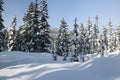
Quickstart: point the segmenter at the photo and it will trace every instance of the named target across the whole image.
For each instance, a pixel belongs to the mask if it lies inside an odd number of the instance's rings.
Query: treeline
[[[96,22],[94,23],[92,23],[90,19],[88,19],[87,24],[87,26],[85,26],[81,23],[82,24],[78,25],[77,20],[77,18],[75,18],[74,23],[74,27],[73,31],[69,30],[68,27],[67,23],[64,18],[61,20],[61,24],[59,28],[55,29],[50,27],[50,26],[47,20],[48,18],[48,13],[47,4],[46,0],[41,0],[40,4],[38,4],[37,0],[35,1],[37,2],[31,2],[26,13],[25,14],[23,18],[24,24],[25,25],[20,26],[18,30],[16,30],[17,19],[15,17],[12,22],[9,30],[5,29],[4,24],[3,26],[2,11],[4,11],[2,6],[4,1],[0,0],[0,51],[6,50],[13,51],[33,52],[50,52],[54,54],[55,55],[54,57],[56,61],[56,55],[64,56],[64,60],[66,60],[68,56],[72,56],[72,60],[78,61],[78,58],[79,54],[84,62],[84,56],[88,54],[95,54],[93,53],[101,54],[101,56],[110,52],[119,51],[120,51],[120,26],[119,26],[114,30],[113,31],[111,19],[109,22],[107,27],[105,27],[103,26],[102,30],[99,30],[98,20],[98,16],[95,17]]]

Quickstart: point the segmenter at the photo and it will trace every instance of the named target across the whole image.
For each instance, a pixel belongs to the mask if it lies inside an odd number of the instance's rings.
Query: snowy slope
[[[103,58],[97,57],[89,60],[84,63],[76,62],[64,62],[60,56],[57,62],[52,60],[52,55],[45,53],[35,54],[37,53],[25,53],[27,54],[20,52],[3,52],[1,53],[0,54],[0,80],[120,80],[120,55],[114,54],[108,55],[110,56],[102,57]]]

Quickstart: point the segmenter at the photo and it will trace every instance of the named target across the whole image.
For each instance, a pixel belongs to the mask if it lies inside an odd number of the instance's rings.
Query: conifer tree
[[[4,27],[3,22],[4,20],[2,18],[2,12],[4,11],[3,6],[3,0],[0,0],[0,29],[1,31]]]
[[[79,37],[80,47],[80,54],[81,52],[80,57],[84,63],[84,58],[86,54],[86,49],[87,51],[86,46],[86,34],[85,29],[82,23],[81,24],[79,33]]]
[[[113,31],[111,19],[108,24],[109,28],[108,29],[108,52],[112,52],[114,50],[113,47],[114,49],[113,44]]]
[[[70,45],[73,53],[72,56],[73,54],[73,61],[78,61],[77,55],[78,57],[80,50],[80,43],[78,39],[78,29],[77,18],[75,18],[74,23],[74,28],[73,33],[71,39]]]
[[[23,35],[20,34],[20,30],[16,30],[16,42],[17,46],[16,50],[18,51],[22,51],[21,48],[22,47],[24,47],[21,45],[25,45],[20,43],[24,40],[21,36]]]
[[[24,23],[24,25],[20,26],[18,32],[19,36],[20,34],[19,38],[20,36],[19,41],[20,41],[19,44],[20,45],[18,49],[19,50],[24,52],[28,52],[27,43],[26,41],[28,37],[26,36],[28,35],[27,31],[27,27]]]
[[[117,49],[117,32],[118,31],[114,30],[113,35],[113,51],[116,51]]]
[[[101,56],[101,58],[104,54],[104,50],[103,39],[103,35],[99,35],[98,40],[98,54],[102,55]]]
[[[82,22],[80,28],[79,32],[79,36],[80,48],[80,52],[83,53],[84,51],[84,44],[85,46],[84,42],[85,40],[84,41],[85,37],[85,30],[83,25]]]
[[[107,28],[106,29],[103,25],[103,32],[102,30],[103,35],[102,33],[103,39],[103,44],[104,50],[104,54],[106,54],[108,49],[108,38],[107,37],[108,33]]]
[[[16,31],[15,27],[17,22],[16,19],[16,18],[15,16],[10,27],[10,29],[8,33],[8,45],[7,43],[8,49],[9,51],[13,51],[17,50],[16,37]]]
[[[4,36],[5,36],[3,32],[4,27],[3,22],[4,20],[2,18],[2,12],[4,11],[3,8],[3,0],[0,0],[0,52],[4,50]]]
[[[120,53],[120,24],[117,28],[116,33],[116,48],[119,53]]]
[[[46,0],[43,0],[39,3],[41,3],[40,6],[40,26],[39,24],[40,30],[40,40],[39,38],[40,42],[39,44],[40,46],[40,51],[43,52],[49,52],[50,51],[51,43],[50,30],[50,25],[49,25],[47,20],[48,18],[48,12],[47,5],[48,7]]]
[[[8,42],[8,29],[6,27],[4,30],[4,50],[8,50],[7,44]]]
[[[94,42],[93,43],[94,51],[97,52],[98,45],[97,44],[97,40],[99,35],[98,22],[98,14],[95,18],[96,22],[94,25],[93,30],[93,38]]]
[[[38,35],[40,32],[40,30],[38,26],[39,26],[39,21],[40,13],[39,13],[37,0],[36,1],[35,3],[31,2],[29,6],[28,10],[25,14],[24,19],[23,17],[24,24],[21,28],[21,32],[22,36],[21,37],[25,39],[20,43],[23,44],[21,48],[23,48],[21,50],[28,52],[35,52],[39,49],[36,47],[38,47],[37,43],[38,37],[37,33]]]
[[[92,44],[93,46],[92,40],[93,36],[92,29],[92,21],[91,23],[90,18],[88,18],[87,26],[86,37],[86,44],[87,50],[87,54],[91,54],[93,52],[91,51],[93,47]]]
[[[51,53],[52,51],[52,50],[56,49],[56,44],[57,38],[58,28],[51,28],[50,34],[51,38]]]
[[[97,40],[99,34],[98,23],[98,14],[95,18],[96,22],[94,25],[94,36]]]
[[[68,31],[68,27],[67,29],[68,26],[65,20],[63,20],[65,19],[61,20],[61,25],[59,30],[58,33],[56,44],[56,53],[61,56],[63,56],[67,54],[68,54],[68,53],[69,47],[68,49],[69,45],[68,46],[69,42],[69,38]]]

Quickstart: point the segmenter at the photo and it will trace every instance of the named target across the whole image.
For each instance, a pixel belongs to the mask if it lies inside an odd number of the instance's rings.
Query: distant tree
[[[9,52],[10,51],[16,51],[17,50],[16,37],[16,29],[15,28],[17,21],[15,16],[10,27],[10,29],[8,33],[8,44],[7,44]]]
[[[98,24],[98,18],[99,20],[98,16],[98,14],[95,18],[96,22],[94,25],[94,29],[93,27],[94,33],[94,37],[97,38],[98,38],[99,33]]]
[[[119,53],[120,53],[120,24],[117,28],[116,33],[116,48]]]
[[[86,34],[86,44],[87,50],[87,54],[89,54],[93,53],[93,40],[91,39],[93,39],[92,26],[92,21],[91,23],[90,18],[88,18],[87,27],[86,31],[87,29]]]
[[[79,36],[80,48],[80,52],[83,53],[84,51],[84,47],[85,43],[84,45],[85,39],[84,41],[85,37],[85,30],[83,24],[81,23],[79,32]]]
[[[93,37],[94,43],[93,41],[94,52],[97,52],[98,44],[97,45],[97,40],[99,35],[98,22],[98,14],[95,18],[96,22],[94,25],[93,30]]]
[[[24,47],[21,45],[25,45],[20,43],[24,40],[21,36],[20,31],[21,30],[16,30],[16,42],[17,46],[16,50],[18,51],[22,51],[21,48],[22,47]]]
[[[109,28],[108,29],[108,52],[113,52],[114,48],[113,43],[113,31],[111,19],[108,24]]]
[[[58,28],[51,28],[50,37],[51,35],[51,46],[50,53],[54,54],[52,56],[54,61],[58,60],[57,59],[56,47],[56,43],[57,39]]]
[[[69,46],[69,41],[68,28],[67,29],[68,26],[65,20],[63,20],[65,19],[61,20],[61,25],[58,32],[57,36],[56,47],[56,53],[61,56],[66,56],[68,54]]]
[[[6,28],[3,30],[4,34],[4,50],[8,50],[7,44],[8,42],[8,29]]]
[[[4,36],[3,29],[5,28],[3,24],[4,19],[3,21],[2,17],[2,12],[4,11],[3,6],[4,2],[3,4],[3,0],[0,0],[0,52],[4,50],[4,40],[5,34]]]
[[[58,31],[58,28],[53,28],[51,27],[50,35],[51,37],[51,51],[55,49],[56,49],[56,44]]]
[[[116,51],[117,49],[117,31],[115,29],[113,32],[113,51]]]
[[[107,28],[106,29],[103,25],[102,37],[103,35],[103,44],[104,50],[104,54],[106,54],[108,49],[108,38],[107,37],[108,33]]]
[[[84,58],[86,54],[86,34],[85,29],[82,23],[81,23],[79,32],[79,36],[80,48],[80,57],[84,63]]]
[[[103,40],[103,35],[99,35],[98,40],[98,54],[100,54],[102,58],[103,55],[104,57],[104,47],[103,43],[104,45]]]

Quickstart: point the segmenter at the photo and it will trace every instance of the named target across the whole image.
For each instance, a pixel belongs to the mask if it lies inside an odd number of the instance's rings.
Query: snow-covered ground
[[[38,53],[40,54],[32,53],[14,52],[1,52],[0,55],[0,80],[120,80],[120,55],[116,54],[111,54],[101,58],[97,56],[95,58],[91,58],[91,59],[83,63],[79,62],[71,62],[67,61],[66,63],[64,60],[63,62],[61,56],[60,58],[59,56],[57,61],[53,61],[52,56],[51,54],[45,53]]]

